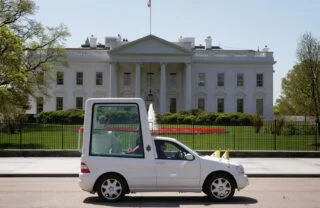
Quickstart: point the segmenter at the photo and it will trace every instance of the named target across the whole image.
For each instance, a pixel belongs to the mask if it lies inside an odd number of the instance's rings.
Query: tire
[[[106,175],[99,179],[99,180],[97,183],[97,192],[100,199],[104,201],[111,202],[115,202],[120,200],[125,194],[126,187],[125,183],[121,177],[113,174],[114,175]]]
[[[231,199],[233,197],[235,190],[236,185],[233,178],[230,176],[226,174],[220,173],[221,174],[216,174],[212,176],[207,181],[204,187],[204,193],[206,193],[209,197],[215,201],[227,201]]]

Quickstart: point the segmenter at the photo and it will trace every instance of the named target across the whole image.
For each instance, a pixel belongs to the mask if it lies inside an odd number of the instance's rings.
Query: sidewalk
[[[38,177],[77,177],[80,169],[80,157],[0,157],[0,177],[29,177],[33,176]],[[251,177],[320,177],[320,158],[230,158],[231,161],[237,162],[243,165],[248,176]]]

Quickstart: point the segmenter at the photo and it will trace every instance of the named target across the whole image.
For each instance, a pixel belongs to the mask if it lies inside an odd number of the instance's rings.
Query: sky
[[[304,33],[310,32],[316,37],[320,39],[320,1],[315,0],[213,0],[152,0],[151,7],[151,34],[171,42],[177,42],[180,36],[185,37],[195,37],[197,45],[205,45],[205,38],[210,35],[213,39],[213,44],[229,50],[248,49],[254,50],[261,49],[266,45],[274,54],[275,59],[273,85],[274,94],[273,98],[274,103],[281,93],[281,81],[297,62],[296,50],[299,41]],[[61,24],[66,25],[71,35],[65,43],[65,47],[74,48],[80,47],[85,42],[86,38],[92,35],[98,38],[98,42],[104,44],[105,36],[115,36],[119,34],[130,41],[138,39],[150,34],[150,10],[147,6],[148,0],[34,0],[38,8],[33,18],[47,26],[57,26]]]

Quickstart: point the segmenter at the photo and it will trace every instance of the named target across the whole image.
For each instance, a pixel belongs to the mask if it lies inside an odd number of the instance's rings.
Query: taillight
[[[90,171],[87,165],[83,162],[81,162],[81,173],[90,173]]]

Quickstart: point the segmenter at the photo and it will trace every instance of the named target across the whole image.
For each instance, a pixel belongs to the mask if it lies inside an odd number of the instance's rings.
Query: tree
[[[290,113],[296,115],[314,115],[315,111],[314,112],[314,107],[312,101],[309,81],[302,64],[298,64],[293,67],[293,69],[289,71],[286,77],[282,79],[282,91],[285,96],[281,96],[279,101],[280,107],[280,112],[285,112]]]
[[[308,88],[306,89],[310,90],[310,94],[312,101],[314,107],[313,107],[315,114],[316,118],[319,118],[319,112],[320,90],[320,44],[316,37],[315,37],[310,33],[305,33],[302,37],[297,50],[298,61],[300,62],[306,77],[307,81]]]
[[[320,45],[317,39],[313,37],[311,33],[306,33],[302,35],[302,36],[297,48],[297,52],[298,62],[288,73],[285,78],[282,79],[282,93],[281,97],[277,100],[277,104],[279,107],[279,113],[282,115],[294,114],[297,115],[315,115],[318,119],[319,113],[319,105],[320,97],[319,86],[320,67],[319,63],[320,59]]]
[[[46,95],[45,79],[50,78],[43,75],[51,69],[60,64],[66,65],[66,52],[63,45],[66,37],[69,36],[67,28],[62,24],[57,27],[45,27],[40,23],[30,18],[34,13],[36,9],[35,3],[30,0],[0,0],[0,59],[1,63],[0,68],[0,96],[2,96],[0,100],[0,115],[7,119],[11,119],[16,118],[17,114],[12,112],[24,112],[28,105],[28,100],[29,96],[34,96],[40,92],[44,95]]]
[[[1,27],[0,30],[0,93],[0,112],[7,112],[4,114],[5,118],[10,117],[15,117],[15,115],[20,114],[20,109],[26,107],[22,107],[26,100],[25,95],[19,92],[22,88],[26,84],[23,75],[25,72],[25,68],[21,65],[23,52],[21,40],[15,36],[5,27]]]
[[[282,96],[276,100],[276,105],[274,107],[274,113],[276,116],[291,115],[299,115],[299,113],[297,113],[293,107],[289,102],[288,99],[287,99]]]

